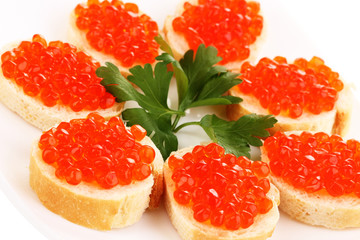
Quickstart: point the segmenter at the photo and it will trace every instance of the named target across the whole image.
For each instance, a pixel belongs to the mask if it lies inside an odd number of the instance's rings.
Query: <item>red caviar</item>
[[[234,61],[240,61],[248,58],[250,54],[249,46],[254,43],[256,39],[261,33],[263,26],[263,17],[259,15],[260,5],[256,2],[248,2],[244,0],[200,0],[196,6],[188,2],[184,2],[184,11],[181,16],[175,18],[172,23],[175,32],[183,34],[191,49],[196,50],[200,44],[212,45],[218,49],[219,55],[224,59],[219,63],[224,64]]]
[[[121,120],[117,117],[111,118],[107,123],[102,116],[95,113],[90,113],[86,119],[75,119],[68,122],[62,122],[58,127],[50,129],[42,134],[39,142],[39,146],[42,151],[42,157],[45,162],[55,167],[56,171],[55,173],[58,178],[66,180],[69,184],[76,185],[82,181],[87,182],[93,182],[98,184],[105,189],[113,188],[117,185],[127,185],[134,181],[140,181],[146,179],[151,173],[151,168],[150,164],[154,161],[155,156],[155,152],[153,148],[147,145],[143,145],[139,143],[145,136],[141,138],[135,138],[131,131],[127,130]]]
[[[293,64],[288,64],[286,59],[282,57],[275,57],[274,60],[267,58],[262,58],[256,66],[252,66],[249,62],[245,62],[241,68],[241,78],[243,82],[239,84],[237,89],[242,93],[252,95],[258,99],[262,107],[268,110],[270,114],[288,116],[295,119],[301,116],[305,111],[312,114],[319,114],[324,111],[329,111],[333,109],[338,98],[338,94],[344,87],[338,73],[332,71],[329,67],[325,65],[323,60],[317,57],[313,57],[310,61],[302,58],[296,59]]]
[[[154,62],[159,50],[159,45],[155,42],[154,37],[158,35],[158,28],[157,23],[148,16],[144,14],[140,14],[137,5],[132,3],[124,3],[118,0],[114,0],[110,2],[106,0],[101,2],[92,0],[88,0],[87,4],[78,4],[75,10],[76,18],[76,25],[80,30],[85,32],[88,43],[96,50],[113,56],[120,61],[123,66],[130,67],[136,63],[145,64]]]
[[[299,135],[292,134],[288,136],[278,131],[274,136],[265,139],[264,146],[270,161],[269,165],[273,174],[284,179],[287,183],[292,185],[296,188],[304,190],[309,193],[325,190],[332,196],[336,197],[341,195],[353,193],[360,198],[360,142],[352,139],[345,142],[339,135],[331,135],[321,132],[313,134],[308,132],[304,132]]]
[[[232,154],[225,154],[225,149],[215,143],[211,143],[206,146],[196,146],[192,151],[182,156],[176,155],[171,155],[168,161],[168,165],[173,172],[171,177],[175,184],[175,190],[173,195],[177,203],[192,208],[194,219],[200,222],[207,222],[212,225],[218,227],[223,227],[229,230],[236,230],[240,228],[247,228],[252,225],[257,214],[265,214],[273,207],[273,203],[266,195],[270,189],[270,183],[267,177],[270,171],[268,165],[263,162],[252,162],[247,158],[242,156],[237,158]]]
[[[101,65],[82,51],[78,51],[76,47],[70,44],[59,41],[54,41],[47,43],[46,40],[36,33],[31,41],[22,41],[18,47],[6,52],[1,55],[2,67],[3,74],[6,78],[11,79],[18,85],[23,88],[24,93],[32,97],[38,98],[46,106],[51,107],[57,104],[61,104],[70,107],[73,111],[77,112],[85,109],[90,110],[97,110],[99,107],[104,109],[112,107],[115,103],[115,99],[111,94],[106,92],[105,88],[100,83],[101,79],[96,76],[95,70]]]

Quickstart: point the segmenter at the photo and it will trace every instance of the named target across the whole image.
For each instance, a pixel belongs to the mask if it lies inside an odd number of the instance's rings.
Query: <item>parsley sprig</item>
[[[110,62],[96,70],[97,75],[103,79],[101,83],[111,93],[115,96],[118,102],[129,101],[136,101],[141,108],[127,108],[122,113],[122,118],[127,121],[127,125],[139,124],[144,127],[154,143],[159,149],[165,160],[172,151],[178,150],[178,141],[175,133],[184,127],[191,125],[198,125],[203,128],[212,141],[216,142],[225,148],[226,152],[250,157],[250,145],[261,146],[263,142],[257,137],[266,137],[270,135],[266,129],[272,127],[278,121],[270,115],[263,116],[254,114],[246,115],[236,121],[228,121],[221,119],[214,115],[205,115],[200,121],[188,122],[178,125],[180,118],[184,116],[187,109],[203,106],[236,104],[243,100],[237,97],[224,95],[229,89],[242,82],[238,74],[227,71],[224,67],[215,65],[222,59],[217,56],[217,48],[200,45],[195,55],[192,50],[187,51],[180,61],[176,60],[169,45],[159,36],[155,38],[164,52],[156,58],[159,62],[153,67],[149,64],[145,64],[144,67],[138,65],[130,69],[130,74],[127,79],[123,77],[116,66]],[[167,103],[170,81],[174,75],[176,79],[178,98],[178,109],[170,109]],[[168,64],[172,65],[172,71],[168,71]],[[139,88],[134,87],[132,83]]]

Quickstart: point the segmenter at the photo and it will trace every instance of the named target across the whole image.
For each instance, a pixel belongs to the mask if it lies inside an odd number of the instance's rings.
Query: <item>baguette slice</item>
[[[126,186],[122,186],[118,185],[111,189],[103,189],[90,183],[82,182],[78,185],[70,185],[64,180],[58,179],[55,175],[55,168],[42,160],[41,151],[38,146],[38,140],[33,144],[31,153],[30,164],[30,185],[46,208],[72,222],[86,227],[101,230],[109,230],[113,228],[122,228],[133,224],[139,220],[146,208],[153,208],[158,206],[163,189],[163,162],[162,155],[147,135],[140,143],[151,146],[155,151],[156,155],[152,165],[152,173],[149,177],[142,181],[138,181]]]
[[[95,49],[89,44],[87,39],[86,37],[86,33],[78,29],[76,25],[76,18],[75,11],[72,11],[69,21],[70,25],[68,31],[68,41],[76,46],[80,49],[87,52],[103,65],[105,65],[106,62],[110,62],[116,65],[123,76],[126,77],[130,75],[129,68],[132,68],[130,67],[125,67],[121,65],[121,62],[111,55],[100,52]],[[144,64],[137,63],[135,62],[133,66],[138,65],[138,64],[142,65]],[[161,50],[159,48],[159,54]],[[158,33],[161,34],[161,32]]]
[[[181,16],[184,10],[184,2],[188,2],[194,5],[198,5],[198,0],[182,0],[177,7],[174,15],[168,16],[165,19],[163,31],[165,35],[166,39],[172,50],[174,55],[175,59],[180,60],[184,55],[186,51],[190,49],[189,45],[187,41],[183,35],[178,33],[174,31],[172,24],[173,21],[176,17]],[[250,54],[249,58],[241,61],[230,62],[224,65],[225,68],[232,70],[239,69],[244,61],[254,61],[256,58],[259,51],[260,47],[264,41],[266,33],[266,25],[265,20],[261,35],[257,37],[256,41],[250,45]]]
[[[294,187],[286,182],[281,178],[270,174],[270,181],[276,186],[280,193],[281,202],[279,206],[280,209],[285,212],[291,217],[301,222],[312,225],[323,226],[332,229],[341,229],[353,227],[360,227],[360,199],[353,194],[344,195],[339,197],[333,197],[324,190],[313,193],[308,193]],[[261,160],[265,162],[269,162],[266,150],[261,146]],[[285,133],[288,134],[299,134],[302,132],[296,131]]]
[[[86,118],[87,115],[94,111],[83,110],[75,113],[70,107],[58,104],[52,107],[48,107],[43,104],[40,99],[29,96],[23,93],[23,88],[19,86],[12,80],[7,79],[3,74],[1,67],[0,70],[0,101],[11,110],[20,115],[20,116],[31,124],[44,131],[64,121],[70,121],[71,119],[82,118]],[[118,116],[121,112],[124,106],[124,103],[115,103],[113,107],[108,109],[98,109],[97,112],[108,120],[109,119],[114,116]],[[18,46],[18,44],[10,44],[2,52],[10,50]]]
[[[279,219],[279,214],[277,206],[279,205],[279,192],[271,183],[271,188],[267,195],[273,202],[273,207],[267,214],[260,214],[256,216],[254,224],[246,229],[241,229],[233,231],[222,229],[198,222],[193,217],[193,213],[191,209],[176,202],[173,196],[173,192],[175,191],[175,184],[171,178],[172,172],[168,165],[167,160],[164,165],[165,195],[165,207],[172,223],[178,232],[182,239],[187,240],[261,240],[269,238],[272,234]],[[192,151],[192,148],[185,148],[173,153],[182,156],[186,153]]]
[[[333,110],[327,112],[323,112],[318,115],[312,114],[308,112],[304,112],[299,118],[295,119],[285,116],[280,115],[276,116],[277,122],[273,128],[269,129],[270,134],[272,135],[278,131],[294,131],[298,130],[307,131],[314,131],[316,132],[321,131],[330,134],[337,134],[343,136],[347,133],[350,124],[353,96],[350,85],[345,85],[344,89],[339,92],[339,97]],[[238,119],[242,116],[247,114],[254,113],[266,115],[269,114],[268,110],[261,106],[258,99],[251,95],[247,95],[240,92],[235,89],[231,89],[229,92],[230,95],[239,97],[243,99],[242,103],[229,105],[227,107],[227,115],[228,119],[233,121]]]

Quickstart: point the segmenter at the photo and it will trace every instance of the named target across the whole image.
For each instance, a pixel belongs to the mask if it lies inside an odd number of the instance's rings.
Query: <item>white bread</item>
[[[172,223],[177,230],[182,239],[187,240],[261,240],[269,238],[272,234],[279,219],[279,214],[277,206],[279,205],[279,192],[272,184],[270,191],[266,194],[273,202],[273,207],[267,214],[260,214],[256,216],[254,224],[246,229],[240,229],[235,231],[231,231],[215,227],[198,222],[193,218],[193,214],[191,209],[176,202],[173,197],[173,193],[175,189],[175,184],[171,178],[172,172],[166,161],[164,165],[165,195],[165,207]],[[177,155],[181,156],[193,149],[191,148],[185,148],[176,152]]]
[[[101,230],[109,230],[113,228],[120,228],[128,226],[138,221],[141,217],[146,208],[158,206],[163,188],[163,160],[159,150],[155,146],[147,135],[140,143],[154,148],[156,154],[155,159],[152,164],[152,173],[149,177],[142,181],[137,181],[129,185],[123,186],[118,185],[111,189],[103,189],[90,183],[82,182],[78,185],[70,185],[64,180],[58,179],[55,175],[55,168],[42,160],[40,147],[39,149],[37,140],[33,145],[31,153],[30,164],[30,185],[38,196],[43,205],[53,212],[74,223],[90,228]]]
[[[175,58],[178,60],[182,58],[186,51],[190,49],[189,45],[183,35],[178,33],[174,31],[172,24],[173,21],[176,17],[181,16],[184,10],[184,2],[188,2],[194,5],[198,5],[198,0],[182,0],[177,7],[174,15],[168,16],[165,19],[163,31],[165,35],[166,39],[172,50]],[[265,21],[264,21],[261,35],[257,37],[256,41],[250,45],[250,55],[247,59],[240,61],[230,62],[224,65],[224,67],[230,70],[239,69],[244,61],[254,61],[256,58],[258,53],[261,46],[264,41],[266,33],[266,25]]]
[[[281,115],[275,116],[278,121],[273,128],[269,129],[271,135],[278,131],[293,131],[297,130],[308,131],[321,131],[330,134],[338,134],[343,136],[347,133],[350,123],[353,95],[352,96],[351,86],[345,85],[344,89],[339,92],[339,97],[333,110],[327,112],[323,112],[318,115],[312,114],[308,112],[304,112],[299,118],[295,119]],[[265,115],[269,114],[268,110],[262,107],[258,99],[251,95],[244,94],[232,88],[229,92],[230,95],[239,97],[243,99],[242,103],[229,105],[227,107],[227,115],[228,119],[234,121],[247,114],[254,113]]]
[[[126,77],[130,74],[129,69],[134,66],[137,65],[145,65],[143,64],[137,63],[135,62],[133,66],[129,67],[125,67],[121,65],[121,62],[111,55],[100,52],[91,47],[87,40],[86,35],[86,33],[78,29],[76,25],[76,16],[74,11],[73,11],[70,16],[70,21],[68,33],[68,41],[76,46],[80,49],[83,50],[88,53],[94,58],[102,64],[100,65],[105,65],[106,62],[110,62],[116,65],[123,76]],[[161,50],[159,48],[159,54]],[[158,33],[161,34],[161,32]]]
[[[0,101],[10,109],[18,114],[27,121],[38,128],[44,131],[64,121],[69,121],[76,118],[86,118],[87,115],[94,111],[83,110],[75,113],[70,107],[58,104],[52,107],[45,106],[39,98],[30,97],[23,92],[23,88],[18,85],[12,80],[5,78],[0,67]],[[113,107],[105,110],[101,109],[95,110],[107,120],[114,116],[118,116],[123,109],[124,103],[115,103]],[[2,53],[6,51],[11,50],[19,44],[11,44],[3,49]]]
[[[354,194],[349,194],[338,197],[333,197],[326,192],[326,190],[322,190],[314,193],[308,193],[305,191],[298,189],[287,183],[281,178],[270,174],[270,181],[276,186],[280,193],[280,203],[279,208],[293,218],[307,224],[321,226],[332,229],[342,229],[352,227],[360,227],[360,199]],[[265,162],[269,162],[266,150],[261,146],[261,160]],[[293,133],[298,135],[302,132],[297,131],[292,132],[288,132],[285,134],[289,135]]]

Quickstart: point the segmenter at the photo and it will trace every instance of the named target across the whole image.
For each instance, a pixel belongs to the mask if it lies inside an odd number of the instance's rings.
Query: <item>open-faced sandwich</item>
[[[200,44],[210,45],[216,47],[222,60],[220,63],[229,69],[236,69],[240,68],[242,62],[247,59],[252,59],[256,56],[256,52],[263,36],[263,17],[259,14],[260,10],[260,4],[254,1],[236,0],[227,1],[217,0],[190,0],[186,1],[182,1],[175,14],[166,18],[164,25],[164,32],[167,40],[171,47],[176,58],[180,59],[188,49],[196,50]]]
[[[92,113],[85,119],[74,119],[69,122],[63,122],[42,134],[39,140],[34,143],[31,153],[30,168],[30,185],[44,205],[48,209],[70,221],[87,227],[102,230],[108,230],[128,226],[139,220],[146,208],[153,208],[158,207],[163,188],[163,160],[159,151],[146,135],[146,131],[139,124],[127,129],[118,117],[113,117],[108,121],[96,113]]]
[[[352,227],[360,227],[360,142],[353,139],[345,141],[338,135],[329,135],[323,132],[312,133],[310,132],[292,132],[286,133],[278,132],[273,136],[266,139],[262,148],[262,161],[268,162],[271,170],[270,178],[272,183],[279,189],[281,202],[279,208],[288,214],[293,218],[304,223],[314,225],[318,225],[334,229],[340,229]]]
[[[71,15],[70,20],[69,41],[78,47],[87,51],[102,64],[106,62],[112,62],[118,66],[122,74],[129,75],[129,68],[136,65],[143,65],[147,63],[151,64],[155,62],[155,57],[159,56],[159,46],[153,38],[159,34],[157,23],[151,19],[148,15],[140,12],[138,6],[133,3],[124,3],[118,0],[108,1],[89,0],[87,3],[77,5]]]
[[[245,157],[237,157],[232,154],[225,154],[225,149],[213,142],[205,146],[199,145],[192,148],[186,148],[173,153],[164,164],[165,193],[165,207],[172,222],[183,240],[203,240],[228,239],[234,240],[257,239],[266,239],[272,235],[279,218],[278,206],[279,202],[279,192],[269,181],[267,177],[269,173],[269,166],[261,161],[253,162]]]
[[[43,130],[47,130],[51,127],[63,121],[68,121],[75,118],[85,118],[91,111],[97,111],[107,119],[120,114],[124,104],[115,102],[115,98],[100,84],[101,78],[97,77],[95,73],[100,64],[84,52],[79,50],[73,45],[59,41],[54,41],[48,42],[38,34],[35,34],[31,41],[24,41],[14,44],[5,49],[1,56],[0,83],[0,100],[9,108],[23,117],[26,121]]]
[[[313,57],[310,61],[302,58],[297,58],[291,65],[284,57],[275,57],[274,60],[267,58],[263,58],[255,66],[245,61],[240,70],[242,83],[230,90],[230,95],[240,97],[244,100],[239,104],[230,105],[227,109],[227,115],[230,120],[235,120],[244,115],[250,113],[265,114],[274,114],[279,122],[269,131],[273,134],[278,131],[306,130],[311,131],[320,131],[342,135],[344,135],[348,129],[352,107],[352,93],[349,85],[346,84],[340,79],[339,74],[324,64],[323,60],[317,57]]]

